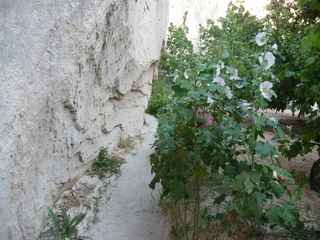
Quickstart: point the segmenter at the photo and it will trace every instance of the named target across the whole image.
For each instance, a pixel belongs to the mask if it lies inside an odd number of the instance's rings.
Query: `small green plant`
[[[63,240],[67,239],[74,240],[93,239],[91,237],[83,236],[78,236],[78,232],[77,227],[84,219],[86,215],[86,213],[82,213],[78,215],[71,219],[71,218],[61,206],[60,210],[61,209],[62,218],[60,221],[58,218],[54,213],[50,207],[48,207],[48,221],[49,219],[52,221],[47,223],[50,228],[45,233],[45,234],[48,238],[45,239]]]
[[[107,177],[106,173],[112,175],[118,173],[120,170],[121,165],[124,163],[124,160],[118,160],[114,158],[109,157],[108,155],[107,148],[102,148],[99,153],[97,158],[94,161],[91,170],[98,172],[99,177],[102,178]]]
[[[103,182],[102,186],[98,188],[98,195],[95,197],[93,197],[95,200],[93,204],[94,205],[93,210],[94,215],[91,220],[92,223],[95,224],[99,222],[100,222],[100,217],[99,219],[98,214],[100,211],[99,209],[102,198],[103,200],[103,196],[107,191],[107,189],[110,184],[110,182],[105,182],[107,181]],[[109,200],[109,198],[106,199]]]

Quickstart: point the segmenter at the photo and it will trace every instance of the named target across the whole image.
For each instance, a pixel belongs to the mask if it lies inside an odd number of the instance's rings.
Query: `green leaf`
[[[273,182],[274,183],[270,183],[269,188],[268,190],[276,196],[276,198],[279,198],[277,199],[281,198],[284,193],[285,189],[285,186],[282,184],[277,183]]]
[[[281,212],[281,216],[286,224],[290,224],[292,227],[296,227],[298,222],[299,214],[296,208],[293,204],[287,203],[283,203],[283,211]]]
[[[245,188],[247,190],[252,191],[255,186],[252,182],[250,178],[250,174],[246,172],[239,175],[235,178],[234,183],[233,189],[236,191],[243,190]]]
[[[237,176],[236,177],[234,180],[233,189],[236,191],[242,190],[243,189],[243,185],[246,178],[248,178],[248,177],[247,173],[243,173]]]
[[[271,140],[273,143],[279,142],[281,139],[282,138],[278,135],[276,135],[272,137]]]
[[[288,70],[285,72],[285,76],[288,78],[295,75],[295,72],[289,71]]]
[[[62,226],[62,230],[64,230],[64,231],[68,229],[69,225],[70,218],[67,214],[63,207],[59,208],[61,209],[62,215],[62,222],[63,220]]]
[[[237,124],[237,125],[234,126],[234,128],[227,128],[224,132],[229,135],[234,137],[232,138],[234,139],[241,139],[241,138],[243,134],[242,131],[241,133],[242,128],[241,126]]]
[[[320,11],[320,3],[317,1],[311,1],[310,3],[310,7],[312,11],[316,11],[316,10]]]
[[[311,89],[315,94],[316,95],[320,96],[320,85],[313,85],[311,88]]]
[[[265,127],[266,118],[261,116],[254,116],[253,119],[257,129],[260,130],[264,125]]]
[[[307,60],[306,61],[306,66],[308,66],[312,64],[316,61],[316,58],[314,57],[312,57]]]
[[[265,98],[261,95],[258,100],[260,108],[262,109],[267,107],[268,105],[268,104]],[[268,98],[267,100],[269,101]]]
[[[186,80],[181,80],[181,84],[180,87],[184,89],[188,89],[188,90],[192,89],[192,85],[191,85],[190,81]]]
[[[188,89],[182,88],[181,89],[180,85],[175,85],[173,86],[172,87],[173,92],[174,90],[175,95],[179,97],[183,97],[187,95],[188,91]]]
[[[182,126],[182,130],[179,133],[179,134],[183,139],[184,144],[186,145],[193,141],[195,137],[195,136],[194,132],[191,131],[189,127]]]
[[[292,200],[292,196],[293,198],[292,193],[288,188],[287,193],[290,199],[291,202]]]
[[[273,127],[274,132],[277,133],[282,136],[285,135],[285,134],[282,127],[280,126],[282,125],[277,124],[276,123]]]
[[[228,50],[225,46],[222,52],[222,57],[224,58],[228,58],[230,55]]]
[[[262,205],[266,200],[266,194],[262,193],[255,193],[250,197],[253,199],[257,202],[258,206],[262,206]]]
[[[295,227],[296,225],[296,219],[294,215],[289,211],[288,210],[284,210],[282,213],[282,217],[285,223],[290,223],[291,226]]]
[[[260,174],[258,172],[254,171],[250,171],[249,173],[250,179],[254,184],[259,185],[260,181]]]
[[[276,155],[277,152],[275,146],[270,144],[268,141],[264,143],[265,142],[258,141],[256,144],[255,148],[256,152],[260,154],[261,160],[265,159],[267,156],[272,155]]]
[[[176,157],[178,159],[183,161],[184,162],[188,162],[189,160],[189,153],[187,149],[181,146],[182,147],[178,147],[176,150],[175,158]]]
[[[309,182],[309,178],[307,177],[303,177],[299,183],[299,187],[297,188],[302,188],[305,184]]]
[[[272,169],[268,166],[267,166],[264,164],[257,164],[256,162],[255,167],[256,171],[262,175],[266,175],[265,176],[272,172]]]
[[[252,191],[255,186],[250,180],[249,178],[245,178],[244,185],[245,186],[247,190]]]
[[[185,185],[181,182],[175,182],[171,183],[169,187],[171,196],[177,198],[179,201],[183,196],[188,194],[188,192]]]
[[[284,227],[285,225],[285,223],[282,217],[280,217],[282,214],[283,210],[284,209],[278,206],[266,212],[266,216],[268,219],[270,224],[272,225],[276,225],[280,227]]]
[[[194,99],[196,99],[200,97],[201,96],[200,92],[191,90],[188,92],[188,95],[193,96]]]
[[[239,175],[242,172],[249,172],[251,168],[250,167],[246,162],[242,161],[231,161],[231,163],[234,167],[235,165],[235,170]]]
[[[49,207],[47,207],[48,211],[48,215],[50,219],[51,219],[54,224],[56,229],[58,230],[60,226],[59,227],[59,222],[56,216],[53,212],[51,208]]]
[[[201,127],[200,130],[201,130],[200,135],[199,133],[197,139],[201,144],[201,142],[212,143],[215,139],[215,135],[211,133],[210,128],[210,126],[206,127]]]
[[[177,113],[179,117],[184,119],[188,121],[189,120],[193,117],[193,112],[189,109],[184,106],[178,106]]]
[[[206,176],[207,172],[207,168],[208,170],[207,166],[202,166],[198,167],[198,168],[196,172],[196,174],[198,178],[202,178],[202,177]]]
[[[73,218],[70,222],[70,226],[72,225],[76,226],[81,223],[84,219],[86,215],[86,213],[82,213],[78,215]]]
[[[295,191],[296,193],[295,200],[294,198],[293,202],[297,202],[301,200],[302,198],[301,199],[302,192],[300,188],[296,189],[299,191]]]
[[[154,190],[155,188],[156,183],[160,182],[160,179],[158,175],[156,175],[152,180],[149,185],[150,188]]]

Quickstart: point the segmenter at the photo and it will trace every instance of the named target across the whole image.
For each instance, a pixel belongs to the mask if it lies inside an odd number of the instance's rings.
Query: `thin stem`
[[[177,211],[178,209],[176,205],[177,205],[177,200],[174,199],[172,202],[174,203],[174,206],[172,206],[172,211],[171,215],[173,218],[175,226],[176,235],[178,236],[179,230],[179,226],[177,216]]]
[[[185,227],[185,231],[186,239],[188,239],[188,234],[187,219],[187,205],[186,198],[184,198],[184,217]]]
[[[193,240],[197,240],[198,239],[198,235],[199,213],[200,197],[199,190],[200,192],[199,183],[199,177],[195,173],[194,191],[191,191],[195,193],[194,213],[193,214],[194,222],[192,238]],[[198,147],[198,143],[195,139],[193,142],[194,156],[194,165],[195,163],[194,169],[197,171],[201,165],[201,159],[199,159],[200,153]],[[196,117],[197,112],[196,106],[194,103],[194,107],[195,115]],[[197,127],[196,118],[195,116],[195,121],[194,123],[196,129]]]
[[[251,147],[251,168],[254,169],[255,158],[254,154],[255,156],[255,152],[256,138],[255,140],[256,136],[255,138],[256,130],[256,126],[254,122],[254,119],[253,122],[252,132]]]
[[[195,182],[195,198],[194,215],[194,221],[193,236],[193,240],[198,240],[199,222],[199,213],[200,197],[199,180],[199,179],[196,175]]]
[[[185,238],[187,240],[188,240],[188,236],[187,223],[185,215],[186,213],[186,206],[185,197],[184,199],[184,218],[182,215],[181,210],[180,203],[181,202],[177,201],[178,205],[178,212],[182,227],[184,232]]]

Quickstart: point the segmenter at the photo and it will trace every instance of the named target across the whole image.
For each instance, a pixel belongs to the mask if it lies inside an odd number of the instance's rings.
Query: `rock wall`
[[[1,0],[0,5],[0,128],[1,135],[0,146],[0,220],[1,224],[0,233],[1,239],[36,239],[42,228],[47,212],[47,206],[52,206],[62,192],[71,186],[87,169],[102,146],[107,147],[111,150],[117,145],[120,139],[136,136],[143,124],[143,115],[151,90],[151,83],[157,72],[157,63],[164,45],[168,22],[169,0],[72,0],[57,1],[49,0]]]
[[[226,14],[227,7],[230,1],[222,0],[171,0],[170,3],[170,10],[169,21],[173,23],[174,25],[178,26],[182,26],[183,22],[183,17],[186,11],[188,13],[186,23],[187,27],[189,28],[188,39],[192,41],[195,47],[195,50],[197,50],[197,46],[199,42],[199,24],[205,26],[208,19],[214,20],[215,24],[220,17],[224,17]]]

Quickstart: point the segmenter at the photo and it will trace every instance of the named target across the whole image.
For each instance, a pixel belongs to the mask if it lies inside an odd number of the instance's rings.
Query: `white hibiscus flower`
[[[224,86],[225,86],[225,82],[223,78],[219,77],[215,78],[214,78],[213,82],[217,83],[217,85]]]
[[[275,59],[274,55],[270,52],[266,52],[265,54],[261,54],[263,55],[259,57],[259,61],[261,65],[265,62],[267,63],[267,64],[264,69],[265,70],[269,69],[270,67],[274,65],[275,61]]]
[[[258,46],[262,46],[265,45],[266,41],[267,43],[267,33],[265,32],[261,32],[256,35],[255,40]]]
[[[238,77],[238,71],[235,69],[233,68],[226,71],[226,73],[230,75],[230,80],[240,80],[242,79]]]
[[[265,81],[260,84],[260,90],[264,98],[268,99],[272,99],[271,98],[274,94],[272,90],[270,89],[273,87],[273,83],[272,83],[268,81]]]

